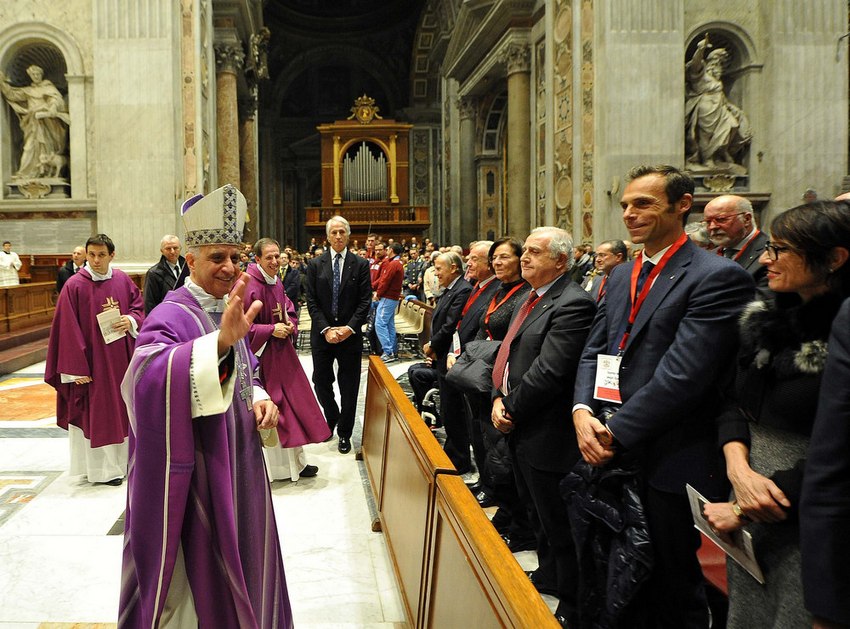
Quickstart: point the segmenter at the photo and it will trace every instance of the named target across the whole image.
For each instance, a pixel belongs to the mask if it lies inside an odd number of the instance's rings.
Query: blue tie
[[[339,298],[339,293],[341,281],[341,253],[336,253],[333,268],[333,279],[332,302],[332,313],[334,318],[336,318],[338,314]]]
[[[637,297],[640,293],[646,280],[651,272],[654,266],[654,265],[648,260],[643,263],[637,281],[636,285],[635,300]]]

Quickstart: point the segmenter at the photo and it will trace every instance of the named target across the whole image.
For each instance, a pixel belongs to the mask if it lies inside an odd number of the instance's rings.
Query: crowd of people
[[[365,337],[386,364],[399,360],[394,315],[402,299],[416,299],[433,307],[430,337],[421,349],[426,359],[407,369],[416,404],[424,411],[424,392],[438,389],[446,452],[460,474],[479,472],[471,491],[482,507],[497,506],[492,522],[512,551],[536,549],[539,567],[527,575],[539,591],[557,596],[556,617],[562,626],[588,628],[717,627],[728,611],[708,603],[693,518],[702,518],[719,539],[734,544],[747,533],[766,583],[729,561],[728,627],[850,627],[850,568],[846,563],[848,513],[850,393],[850,207],[843,201],[812,201],[776,215],[767,233],[758,228],[752,206],[743,196],[723,195],[708,203],[697,229],[686,229],[695,193],[691,176],[669,165],[633,168],[620,201],[629,241],[609,239],[596,246],[574,245],[568,232],[553,226],[460,247],[368,236],[360,248],[345,217],[335,216],[326,223],[326,241],[301,254],[266,237],[247,248],[241,241],[246,201],[232,185],[186,201],[180,211],[186,227],[185,257],[178,236],[163,236],[160,261],[146,274],[144,297],[128,276],[112,266],[116,245],[103,233],[88,239],[62,274],[44,378],[57,390],[57,422],[71,433],[71,471],[97,484],[128,484],[120,626],[190,622],[226,626],[291,626],[291,613],[267,481],[317,475],[302,446],[334,439],[342,455],[351,451]],[[314,397],[294,347],[302,305],[309,312]],[[689,485],[706,500],[695,515],[687,492]]]

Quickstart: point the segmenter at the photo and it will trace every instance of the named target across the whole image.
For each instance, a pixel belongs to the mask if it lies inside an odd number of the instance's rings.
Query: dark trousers
[[[360,334],[354,334],[339,344],[329,344],[317,330],[311,336],[313,367],[312,379],[318,400],[324,412],[325,418],[332,432],[336,427],[338,436],[350,438],[353,431],[361,371],[361,347],[362,339]],[[335,378],[333,364],[337,361],[341,405],[337,406],[333,388]]]
[[[521,499],[527,497],[526,503],[532,505],[532,525],[535,529],[538,545],[538,556],[541,576],[545,575],[547,579],[554,574],[559,603],[556,613],[563,616],[573,625],[577,625],[577,594],[579,579],[579,568],[566,507],[560,496],[559,485],[566,474],[537,469],[521,456],[517,456],[516,449],[511,447],[518,492]]]
[[[466,409],[467,431],[477,469],[479,473],[479,483],[488,489],[492,489],[492,482],[488,482],[489,478],[487,471],[487,453],[484,442],[483,430],[480,418],[485,411],[488,415],[488,420],[491,406],[488,396],[464,394]]]
[[[422,363],[415,363],[408,368],[408,379],[414,395],[414,402],[417,409],[421,414],[423,400],[428,391],[437,387],[438,378],[436,369],[432,366]]]
[[[443,372],[438,370],[439,376],[440,402],[440,415],[446,434],[446,441],[444,445],[444,450],[459,473],[463,474],[471,470],[470,442],[467,430],[466,405],[461,391],[447,382]]]
[[[646,627],[662,629],[707,629],[709,625],[708,606],[705,592],[703,575],[696,553],[700,544],[699,532],[694,528],[688,500],[686,494],[674,494],[646,487],[645,505],[655,560],[654,568],[638,599],[645,603],[642,610]]]

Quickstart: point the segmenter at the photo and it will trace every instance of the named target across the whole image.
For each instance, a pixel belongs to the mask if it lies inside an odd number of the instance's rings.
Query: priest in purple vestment
[[[297,329],[295,307],[289,299],[278,276],[280,265],[280,245],[272,239],[263,237],[254,244],[255,263],[249,265],[247,271],[249,278],[244,303],[249,304],[255,300],[262,301],[263,307],[255,318],[248,337],[251,349],[259,359],[261,380],[266,390],[281,411],[277,429],[281,448],[264,448],[271,480],[290,479],[297,482],[299,476],[308,477],[317,475],[318,467],[308,464],[302,446],[309,443],[319,443],[329,438],[331,433],[301,365],[292,342]]]
[[[246,311],[242,306],[247,278],[240,278],[239,258],[246,203],[241,193],[229,184],[205,196],[199,195],[182,204],[190,276],[182,287],[169,293],[144,323],[122,389],[130,415],[130,461],[118,627],[190,627],[288,628],[293,624],[270,489],[261,451],[260,431],[274,431],[280,413],[255,376],[257,362],[244,339],[262,304],[254,301]]]
[[[144,309],[140,291],[126,274],[110,265],[116,249],[112,240],[104,234],[97,234],[86,241],[86,265],[68,280],[58,298],[50,333],[44,380],[57,390],[57,424],[69,432],[70,475],[85,475],[88,481],[95,484],[120,485],[127,471],[128,414],[119,389],[134,349],[134,341],[144,317]]]

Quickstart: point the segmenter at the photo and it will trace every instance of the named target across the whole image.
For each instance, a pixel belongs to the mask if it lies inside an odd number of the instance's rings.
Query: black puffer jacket
[[[594,467],[581,460],[561,483],[561,496],[566,501],[582,579],[579,590],[580,612],[580,628],[585,629],[602,629],[631,628],[636,626],[629,605],[650,573],[653,565],[653,554],[644,510],[640,495],[641,482],[635,468],[623,460],[620,468],[615,458],[614,464],[601,468]]]

